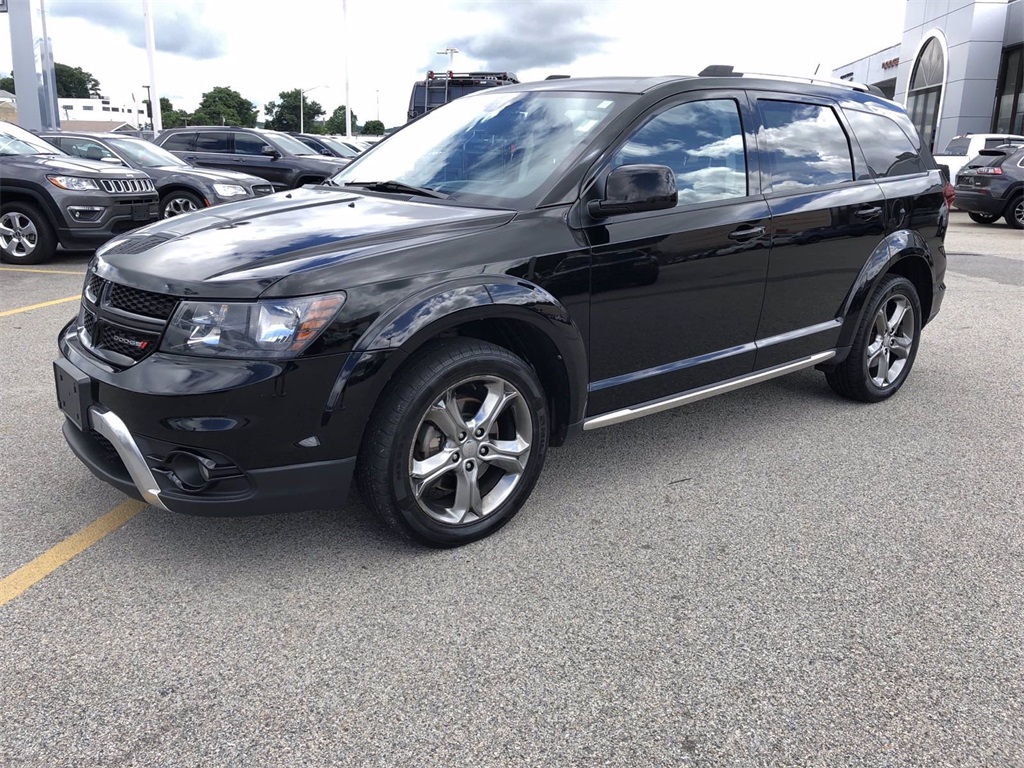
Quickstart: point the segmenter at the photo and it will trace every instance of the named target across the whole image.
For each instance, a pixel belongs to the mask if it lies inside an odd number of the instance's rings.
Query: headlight
[[[50,182],[56,186],[63,189],[75,191],[98,190],[99,186],[95,180],[86,178],[67,176],[52,175],[47,177]]]
[[[291,299],[271,299],[248,303],[186,301],[181,303],[171,319],[161,347],[162,351],[189,355],[247,358],[283,358],[294,357],[303,351],[333,319],[345,302],[345,293],[338,293]]]
[[[245,188],[239,185],[218,183],[216,183],[212,186],[218,196],[228,198],[236,196],[246,196],[248,193]]]

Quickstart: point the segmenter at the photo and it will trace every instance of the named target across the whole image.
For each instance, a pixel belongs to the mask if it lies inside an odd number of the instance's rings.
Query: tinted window
[[[646,163],[666,165],[675,172],[680,205],[746,196],[747,192],[746,164],[742,131],[737,103],[731,100],[724,99],[693,102],[677,105],[653,117],[638,130],[615,155],[613,166]]]
[[[831,108],[818,105],[779,101],[762,100],[758,102],[763,124],[761,142],[767,162],[767,170],[772,192],[792,191],[853,180],[853,167],[848,139],[837,117]]]
[[[859,144],[865,155],[871,175],[875,177],[887,177],[919,173],[927,170],[921,158],[902,129],[893,121],[882,115],[846,110],[846,114]]]
[[[269,148],[269,145],[257,136],[250,134],[235,134],[235,154],[261,155],[264,147]]]
[[[170,151],[191,151],[195,133],[180,133],[169,136],[162,142],[161,146]]]
[[[209,133],[199,133],[196,138],[196,151],[205,152],[229,152],[229,134],[225,132],[211,132]]]

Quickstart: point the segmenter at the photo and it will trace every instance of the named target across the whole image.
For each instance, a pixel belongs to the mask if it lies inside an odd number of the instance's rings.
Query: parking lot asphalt
[[[430,551],[391,539],[355,494],[343,511],[242,519],[197,519],[146,508],[128,509],[123,524],[0,607],[0,766],[322,765],[499,766],[693,765],[1024,766],[1024,237],[1004,225],[981,227],[957,213],[948,235],[947,295],[940,315],[925,331],[912,375],[897,397],[872,407],[835,398],[819,373],[808,371],[648,418],[597,431],[553,452],[525,510],[495,537],[454,551]],[[125,497],[94,479],[63,445],[51,374],[58,330],[75,313],[75,301],[24,308],[78,295],[88,256],[65,254],[36,271],[0,268],[0,338],[4,399],[0,425],[0,580],[125,503]]]

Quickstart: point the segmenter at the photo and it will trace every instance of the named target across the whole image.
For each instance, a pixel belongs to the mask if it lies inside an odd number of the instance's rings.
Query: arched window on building
[[[922,49],[915,64],[911,78],[907,104],[907,110],[919,132],[925,145],[934,149],[933,144],[937,125],[939,105],[944,81],[945,65],[943,49],[938,39],[931,37]]]

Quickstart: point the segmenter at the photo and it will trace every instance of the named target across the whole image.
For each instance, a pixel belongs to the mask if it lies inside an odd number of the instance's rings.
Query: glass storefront
[[[933,149],[934,140],[945,72],[945,61],[942,48],[938,40],[933,37],[926,43],[919,56],[912,75],[907,103],[907,111],[918,130],[925,145]]]
[[[1024,76],[1024,45],[1004,50],[996,96],[996,108],[993,124],[993,131],[1017,134],[1024,134],[1024,97],[1022,97],[1022,76]]]

